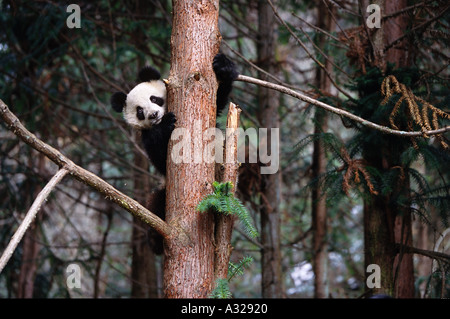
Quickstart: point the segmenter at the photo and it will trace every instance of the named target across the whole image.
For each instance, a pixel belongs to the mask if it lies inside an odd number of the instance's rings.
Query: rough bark
[[[273,174],[265,175],[263,179],[262,192],[261,196],[265,197],[263,203],[270,203],[270,207],[267,205],[262,205],[260,209],[261,223],[261,243],[264,247],[261,251],[262,283],[262,296],[268,298],[278,298],[283,296],[282,284],[280,234],[280,223],[278,207],[281,195],[281,176],[279,172]],[[265,70],[270,74],[276,74],[277,68],[275,57],[275,51],[276,35],[275,31],[276,23],[272,8],[266,1],[259,1],[258,6],[258,27],[259,35],[257,48],[258,50],[258,66]],[[267,149],[271,149],[270,128],[280,128],[280,121],[278,113],[279,99],[279,93],[260,87],[258,93],[259,120],[262,127],[268,129]],[[262,80],[267,80],[267,76],[261,73],[259,76]]]
[[[219,48],[220,36],[218,29],[218,1],[191,1],[173,1],[173,26],[171,40],[171,67],[168,86],[168,104],[177,117],[176,127],[186,129],[187,134],[191,134],[191,141],[187,146],[191,151],[191,158],[188,163],[175,163],[171,156],[174,143],[180,142],[171,140],[169,146],[168,167],[166,180],[167,188],[166,220],[170,225],[186,235],[182,238],[167,237],[165,243],[164,291],[167,298],[206,298],[214,287],[214,221],[213,214],[199,213],[196,208],[201,199],[212,191],[212,183],[214,179],[214,163],[207,163],[197,158],[198,154],[203,154],[203,143],[202,136],[206,129],[215,127],[215,109],[217,82],[212,67],[212,61]]]

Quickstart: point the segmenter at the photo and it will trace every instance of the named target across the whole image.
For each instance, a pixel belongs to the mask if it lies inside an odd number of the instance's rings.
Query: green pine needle
[[[197,206],[197,210],[201,212],[206,212],[211,209],[219,213],[230,215],[235,215],[240,220],[247,235],[253,238],[258,237],[259,233],[253,225],[253,222],[250,215],[244,205],[234,195],[231,191],[234,185],[230,182],[220,183],[215,181],[213,184],[213,193],[205,196]]]
[[[216,280],[216,288],[211,292],[210,297],[210,298],[215,299],[230,299],[232,296],[231,292],[229,288],[228,281],[227,279],[220,279],[220,278]]]
[[[245,269],[249,267],[252,263],[253,261],[253,257],[249,256],[245,256],[238,264],[235,264],[231,262],[229,262],[228,275],[228,281],[231,281],[232,278],[237,275],[238,276],[242,276],[244,272]]]

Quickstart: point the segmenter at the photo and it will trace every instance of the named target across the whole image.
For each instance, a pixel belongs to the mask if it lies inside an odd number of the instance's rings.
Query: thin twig
[[[340,42],[339,38],[333,35],[329,32],[311,23],[304,19],[294,12],[291,13],[291,14],[309,27],[321,33],[338,42]],[[348,45],[344,43],[345,47],[349,47]]]
[[[70,171],[63,167],[57,172],[38,195],[26,215],[22,222],[11,239],[3,254],[0,259],[0,274],[9,260],[23,237],[26,231],[29,227],[35,218],[41,207],[44,201],[46,201],[48,197],[51,192],[55,187],[63,178]]]
[[[305,32],[301,26],[298,26],[299,29],[310,42],[311,44],[316,50],[318,52],[324,57],[324,59],[331,63],[335,68],[342,72],[346,77],[350,78],[350,75],[333,61],[333,59],[330,59],[328,55],[313,41],[306,31]],[[326,32],[325,35],[327,35]]]
[[[450,125],[439,129],[426,131],[424,132],[414,131],[410,132],[406,131],[395,130],[388,127],[377,124],[364,119],[349,112],[332,106],[285,87],[280,85],[275,84],[254,78],[247,76],[239,75],[237,80],[258,85],[279,91],[292,96],[303,101],[314,105],[341,116],[343,116],[358,122],[365,126],[375,129],[387,134],[397,135],[398,136],[411,137],[427,135],[427,136],[445,133],[445,132],[450,131]]]
[[[279,15],[277,10],[271,1],[272,0],[267,0],[273,11],[275,15],[280,22],[288,31],[294,38],[304,50],[307,54],[325,73],[336,89],[350,99],[353,99],[350,95],[341,88],[335,81],[328,70],[325,67],[323,63],[322,63],[316,58],[314,56],[308,49],[301,39],[297,36],[284,20]]]

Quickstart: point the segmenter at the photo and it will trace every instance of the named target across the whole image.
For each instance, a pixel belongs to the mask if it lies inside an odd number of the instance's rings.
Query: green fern
[[[258,232],[252,223],[252,220],[245,206],[241,203],[239,199],[235,198],[233,193],[231,191],[234,185],[230,182],[220,183],[215,181],[213,184],[213,193],[204,197],[197,207],[197,210],[201,212],[206,212],[211,209],[219,213],[237,216],[239,220],[240,220],[247,235],[253,238],[259,236]]]
[[[252,238],[259,236],[258,232],[252,223],[252,220],[245,206],[241,203],[239,199],[235,198],[232,191],[233,187],[233,183],[230,182],[220,183],[216,181],[213,184],[213,193],[205,196],[200,202],[197,207],[197,210],[201,212],[206,212],[212,209],[213,210],[218,213],[236,216],[240,220],[247,235]],[[216,279],[216,287],[210,295],[210,298],[223,299],[231,298],[232,296],[229,287],[230,280],[237,275],[242,275],[245,268],[246,268],[253,262],[253,258],[248,256],[243,258],[238,264],[229,263],[228,274],[228,279]]]

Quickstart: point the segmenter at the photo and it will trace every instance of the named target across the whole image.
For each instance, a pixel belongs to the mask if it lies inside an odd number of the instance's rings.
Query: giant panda
[[[148,156],[153,165],[162,175],[166,176],[167,147],[172,133],[175,127],[176,117],[172,112],[167,112],[166,87],[159,72],[152,67],[146,66],[138,74],[138,84],[127,93],[117,92],[111,96],[111,106],[117,112],[122,113],[127,124],[141,132],[142,142]],[[217,115],[226,107],[233,83],[239,75],[233,62],[223,54],[219,53],[213,59],[213,69],[219,84],[217,93],[216,108]],[[165,188],[150,194],[147,205],[148,209],[164,220],[165,214]],[[152,229],[149,233],[149,239],[155,253],[160,255],[163,251],[162,238]]]

